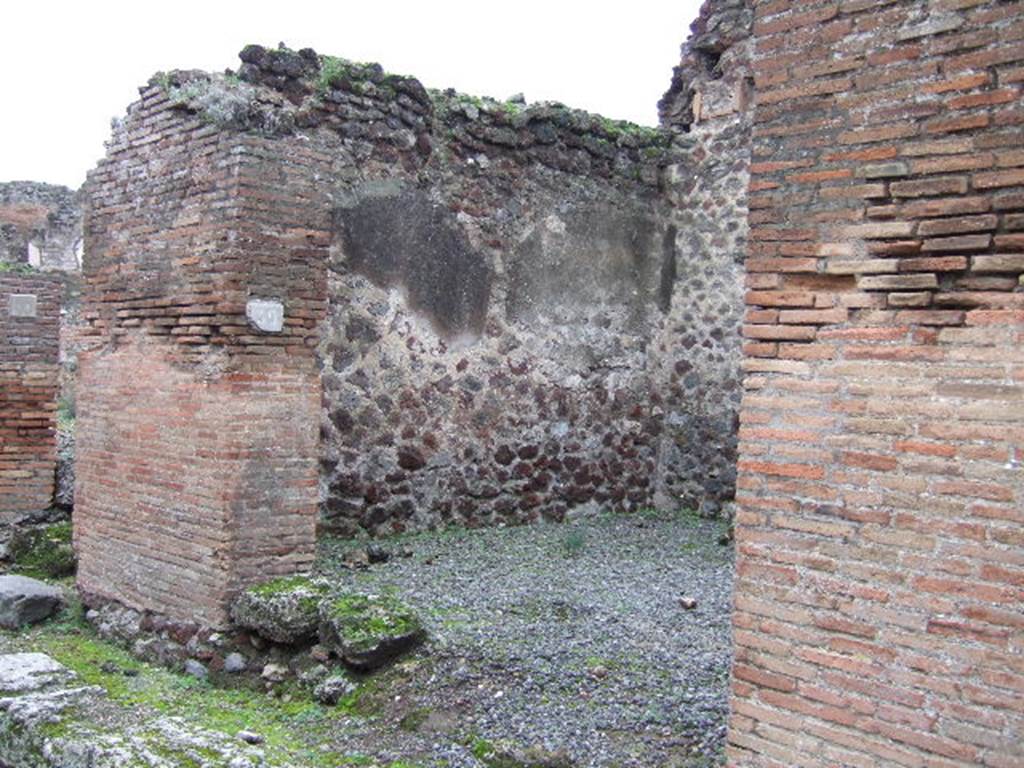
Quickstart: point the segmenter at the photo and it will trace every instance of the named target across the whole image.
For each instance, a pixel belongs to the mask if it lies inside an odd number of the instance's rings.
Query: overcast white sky
[[[177,68],[217,70],[238,66],[237,52],[249,42],[272,46],[282,41],[294,49],[305,47],[359,61],[378,61],[390,72],[415,75],[426,85],[503,98],[522,91],[529,101],[556,100],[614,118],[654,125],[657,100],[666,89],[679,52],[701,0],[629,0],[621,2],[514,0],[499,2],[454,0],[316,1],[165,0],[161,2],[105,0],[7,2],[2,14],[3,42],[0,46],[0,92],[5,107],[0,122],[0,180],[28,179],[78,187],[102,153],[111,118],[121,115],[153,72]]]

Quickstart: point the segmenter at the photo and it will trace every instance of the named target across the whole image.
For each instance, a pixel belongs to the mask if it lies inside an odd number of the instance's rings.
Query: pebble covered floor
[[[89,706],[75,708],[58,727],[90,742],[97,733],[115,746],[133,744],[172,727],[174,748],[184,743],[197,763],[163,760],[158,768],[186,765],[282,768],[585,768],[708,768],[723,765],[731,644],[730,629],[733,547],[722,543],[725,525],[688,515],[604,515],[569,523],[418,534],[369,543],[392,554],[390,560],[363,568],[348,567],[360,552],[365,560],[368,541],[322,540],[316,569],[338,589],[398,596],[418,612],[429,633],[427,642],[383,671],[353,678],[354,693],[336,706],[320,706],[291,680],[263,691],[259,675],[253,683],[226,674],[213,681],[144,664],[98,636],[73,605],[56,618],[26,630],[0,633],[0,653],[47,653],[77,673],[75,685],[91,684],[97,693]],[[255,762],[208,758],[187,744],[224,744],[221,755],[262,754]],[[60,582],[72,602],[72,585]]]
[[[387,548],[408,554],[364,570],[348,570],[341,563],[352,542],[327,540],[322,545],[318,568],[340,587],[397,594],[421,613],[431,638],[404,684],[393,690],[379,717],[400,723],[429,754],[419,753],[416,759],[429,764],[478,767],[457,741],[509,742],[567,756],[578,766],[706,766],[722,764],[731,650],[732,547],[719,543],[724,524],[687,515],[609,515],[574,523],[427,534],[384,542]]]

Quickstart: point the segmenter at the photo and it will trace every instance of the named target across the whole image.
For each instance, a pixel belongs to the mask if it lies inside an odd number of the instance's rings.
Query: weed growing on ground
[[[9,553],[13,572],[36,578],[60,578],[74,573],[77,565],[71,543],[72,533],[71,521],[50,524],[42,528],[19,531],[12,537],[9,547]]]
[[[573,528],[568,531],[563,540],[563,547],[567,557],[575,557],[580,555],[584,550],[586,543],[586,538],[585,534],[581,529]]]

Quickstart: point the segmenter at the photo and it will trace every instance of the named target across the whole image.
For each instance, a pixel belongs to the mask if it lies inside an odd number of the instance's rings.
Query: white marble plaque
[[[247,302],[246,313],[248,320],[259,330],[270,333],[277,333],[283,331],[284,311],[282,302],[275,300],[251,299]]]
[[[9,313],[11,317],[30,318],[37,318],[38,304],[37,296],[33,294],[9,294]]]

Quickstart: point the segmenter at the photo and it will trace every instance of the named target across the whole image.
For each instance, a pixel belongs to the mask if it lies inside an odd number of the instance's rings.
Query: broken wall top
[[[553,103],[503,102],[446,91],[427,90],[416,78],[389,74],[376,64],[358,64],[305,49],[299,52],[248,45],[241,53],[242,64],[237,74],[219,75],[193,71],[177,71],[156,76],[150,83],[164,87],[176,104],[219,127],[278,136],[328,129],[343,139],[368,140],[378,144],[373,159],[396,162],[413,169],[424,165],[434,153],[466,157],[485,152],[490,157],[514,158],[517,163],[535,163],[555,170],[657,188],[660,170],[673,158],[670,133],[610,119]]]

